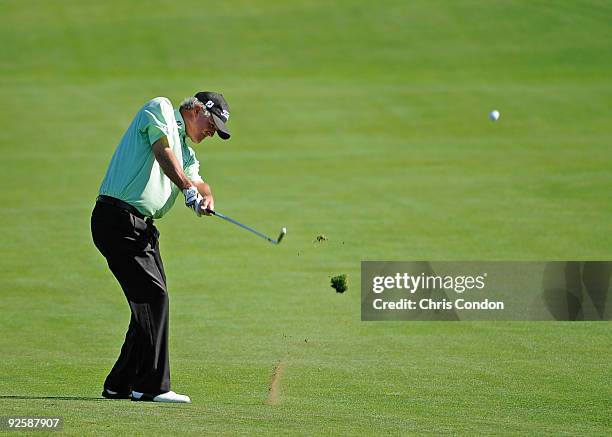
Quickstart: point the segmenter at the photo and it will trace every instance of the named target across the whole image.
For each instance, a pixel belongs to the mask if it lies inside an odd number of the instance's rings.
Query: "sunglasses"
[[[215,131],[217,131],[217,128],[214,122],[214,120],[211,112],[207,111],[206,109],[202,109],[201,112],[201,113],[208,121],[210,125],[214,130]]]

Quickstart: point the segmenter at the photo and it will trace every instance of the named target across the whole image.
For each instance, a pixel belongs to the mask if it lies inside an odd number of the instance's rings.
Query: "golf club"
[[[277,239],[275,240],[270,237],[251,228],[217,211],[212,210],[207,208],[206,212],[212,215],[216,216],[234,224],[241,227],[246,230],[260,237],[265,239],[273,244],[278,244],[281,242],[287,231],[285,227],[282,228],[280,233]]]

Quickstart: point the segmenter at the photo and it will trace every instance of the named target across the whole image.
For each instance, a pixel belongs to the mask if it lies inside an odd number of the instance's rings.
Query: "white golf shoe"
[[[158,402],[169,403],[191,403],[189,396],[185,395],[178,394],[172,391],[160,394],[156,396],[140,392],[132,391],[131,401],[136,401]]]

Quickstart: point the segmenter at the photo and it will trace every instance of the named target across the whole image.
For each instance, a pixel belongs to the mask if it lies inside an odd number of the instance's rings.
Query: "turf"
[[[319,434],[513,434],[602,435],[611,433],[611,323],[361,323],[359,313],[360,260],[610,259],[612,239],[611,166],[612,8],[607,1],[337,1],[241,1],[211,4],[200,2],[30,2],[0,1],[2,151],[0,237],[0,415],[63,415],[65,434]],[[232,109],[232,141],[213,140],[196,146],[205,177],[214,189],[217,209],[273,236],[285,225],[289,235],[278,248],[216,218],[197,219],[179,205],[158,223],[171,300],[171,364],[174,390],[191,395],[193,405],[164,406],[98,399],[102,381],[117,354],[130,316],[122,294],[90,239],[89,217],[100,181],[115,146],[137,109],[152,96],[165,95],[175,102],[203,88],[223,91]],[[351,288],[341,296],[329,287],[330,277],[347,272]],[[277,400],[267,401],[273,373],[280,364]],[[492,108],[502,112],[497,124],[486,119]],[[325,243],[313,243],[320,233],[329,237]]]

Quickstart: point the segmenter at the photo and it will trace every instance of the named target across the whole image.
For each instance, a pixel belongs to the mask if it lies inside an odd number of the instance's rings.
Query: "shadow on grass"
[[[81,401],[107,401],[109,400],[102,397],[89,397],[67,396],[31,396],[11,395],[5,396],[0,394],[0,400],[8,399],[25,400],[65,400],[72,401],[76,400]]]

